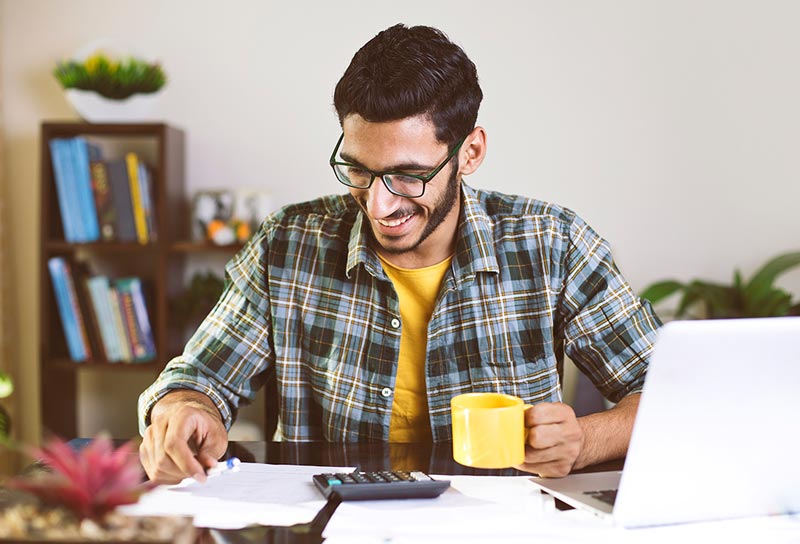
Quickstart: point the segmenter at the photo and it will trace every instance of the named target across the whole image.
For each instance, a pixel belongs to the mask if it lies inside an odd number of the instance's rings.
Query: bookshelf
[[[44,122],[41,126],[41,154],[40,177],[41,186],[40,321],[40,385],[42,422],[44,430],[66,438],[78,436],[78,373],[88,369],[119,374],[121,381],[126,379],[122,371],[149,372],[154,377],[171,357],[179,352],[185,339],[184,332],[173,327],[170,301],[183,291],[186,262],[193,254],[233,252],[242,245],[222,247],[189,241],[189,204],[184,185],[184,135],[181,130],[163,123],[121,124],[101,124],[66,122]],[[50,146],[51,139],[84,137],[102,149],[103,159],[118,159],[133,150],[148,167],[152,181],[151,215],[158,235],[146,243],[113,241],[68,242],[64,230]],[[138,276],[145,287],[145,299],[155,347],[155,356],[143,362],[108,362],[100,352],[82,362],[74,362],[70,357],[47,262],[53,257],[63,257],[72,262],[85,263],[93,273],[115,278]]]

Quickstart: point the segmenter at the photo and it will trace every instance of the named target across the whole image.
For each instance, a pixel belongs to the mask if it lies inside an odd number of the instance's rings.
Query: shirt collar
[[[453,271],[457,282],[473,277],[479,272],[499,272],[493,239],[493,221],[481,205],[476,190],[461,182],[462,207],[457,234],[457,240],[453,263]],[[361,263],[375,277],[386,278],[377,256],[368,244],[370,236],[366,229],[370,228],[361,210],[352,226],[348,247],[348,254],[346,274],[348,278],[352,278],[352,270]]]

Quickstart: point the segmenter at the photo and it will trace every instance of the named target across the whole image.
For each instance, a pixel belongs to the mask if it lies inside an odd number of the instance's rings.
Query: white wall
[[[333,87],[357,48],[382,28],[398,22],[439,26],[475,60],[485,95],[479,121],[489,132],[489,154],[481,170],[469,179],[470,184],[553,200],[576,210],[613,244],[620,267],[636,289],[662,277],[729,279],[735,266],[747,274],[773,254],[800,248],[798,143],[800,139],[800,31],[800,3],[790,0],[742,0],[494,1],[317,2],[209,1],[2,0],[0,55],[10,220],[16,230],[11,245],[21,337],[18,356],[31,368],[36,356],[35,284],[29,272],[37,269],[37,133],[40,120],[75,118],[51,73],[55,60],[66,57],[89,41],[108,36],[161,58],[171,80],[159,112],[162,118],[184,129],[188,137],[187,182],[191,190],[238,186],[268,188],[280,203],[341,191],[325,163],[340,131],[331,105]],[[22,377],[25,399],[35,394],[35,369]],[[794,273],[783,283],[800,292],[800,274]]]

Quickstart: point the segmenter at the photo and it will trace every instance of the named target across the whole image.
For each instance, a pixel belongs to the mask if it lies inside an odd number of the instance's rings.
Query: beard
[[[386,253],[391,254],[398,255],[414,251],[439,227],[458,202],[460,195],[458,177],[458,167],[456,163],[447,182],[445,190],[440,197],[434,204],[427,222],[420,236],[414,243],[409,246],[403,247],[387,247],[379,243],[374,235],[371,225],[368,234],[374,244],[378,246]],[[397,212],[400,217],[406,213],[402,210]]]

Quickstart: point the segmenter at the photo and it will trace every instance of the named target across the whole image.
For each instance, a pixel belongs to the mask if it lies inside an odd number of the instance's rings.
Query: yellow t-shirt
[[[425,371],[428,326],[443,278],[452,260],[452,256],[435,265],[417,269],[406,269],[395,266],[381,258],[384,270],[393,283],[398,296],[402,325],[399,358],[393,398],[389,442],[422,442],[431,441],[431,431],[428,410]]]

